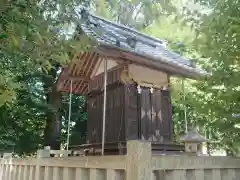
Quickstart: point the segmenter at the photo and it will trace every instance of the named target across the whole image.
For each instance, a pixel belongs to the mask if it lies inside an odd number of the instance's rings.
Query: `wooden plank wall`
[[[173,128],[172,111],[171,95],[170,91],[166,90],[163,90],[159,91],[158,89],[157,93],[161,94],[161,108],[163,124],[161,131],[162,133],[164,143],[165,142],[172,142],[173,132]]]
[[[115,88],[109,88],[107,91],[106,121],[105,136],[106,134],[105,142],[109,142],[124,141],[125,139],[125,117],[124,119],[125,111],[125,105],[124,107],[125,101],[125,93],[124,95],[125,89],[123,85],[122,86],[118,86]],[[93,96],[88,98],[87,104],[88,104],[87,136],[88,143],[101,143],[102,137],[102,121],[103,113],[102,115],[103,109],[103,93],[98,93],[100,94],[96,94]]]
[[[126,87],[125,92],[125,110],[126,132],[126,140],[134,140],[139,139],[141,135],[139,130],[141,127],[139,123],[140,112],[139,109],[138,104],[139,98],[137,93],[136,86],[132,86],[130,85]]]
[[[124,67],[121,65],[118,66],[108,70],[107,75],[107,85],[114,84],[116,82],[120,82],[120,75]],[[104,73],[102,73],[94,77],[89,82],[89,93],[93,93],[92,92],[100,90],[101,91],[103,90],[104,80]]]
[[[155,142],[171,142],[173,129],[172,123],[171,100],[170,92],[165,90],[158,89],[154,89],[152,94],[149,88],[142,88],[141,93],[138,95],[136,86],[128,86],[126,90],[126,118],[128,126],[127,127],[127,136],[128,140],[137,139],[147,140]]]
[[[165,90],[158,89],[154,89],[153,93],[151,93],[150,88],[143,88],[140,94],[137,93],[137,86],[135,85],[123,84],[120,80],[120,74],[123,67],[119,67],[109,71],[108,76],[106,114],[106,142],[113,142],[139,139],[157,142],[171,142],[172,138],[173,128],[172,124],[171,99],[170,92]],[[89,87],[90,91],[87,98],[88,120],[87,124],[88,128],[87,139],[89,143],[101,143],[102,133],[102,123],[103,101],[103,74],[100,74],[91,81]]]
[[[106,130],[105,134],[106,134],[105,142],[109,142],[124,141],[125,139],[125,127],[124,114],[125,108],[124,103],[124,86],[120,82],[120,76],[123,66],[118,66],[108,71],[107,87],[106,118]],[[103,94],[104,74],[102,73],[93,78],[89,83],[89,92],[87,98],[87,109],[88,113],[87,130],[87,143],[101,143],[102,135],[103,100]]]

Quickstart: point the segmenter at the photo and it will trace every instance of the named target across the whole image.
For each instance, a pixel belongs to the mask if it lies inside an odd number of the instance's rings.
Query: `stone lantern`
[[[181,142],[182,140],[185,144],[185,152],[190,153],[198,153],[199,151],[199,147],[201,147],[204,141],[205,143],[206,141],[206,139],[200,134],[199,133],[196,129],[190,129],[192,130],[188,131],[186,135],[181,138]]]

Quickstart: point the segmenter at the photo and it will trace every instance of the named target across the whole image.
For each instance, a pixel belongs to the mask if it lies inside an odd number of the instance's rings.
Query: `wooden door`
[[[138,106],[139,97],[138,96],[136,86],[132,85],[126,85],[125,88],[125,115],[126,127],[125,125],[126,131],[126,140],[135,140],[139,139],[140,132],[139,130],[140,126],[139,121],[139,114],[140,114]]]
[[[141,112],[139,116],[140,126],[140,139],[145,140],[157,142],[167,142],[171,141],[172,135],[172,123],[171,104],[170,95],[169,91],[159,90],[161,89],[154,89],[152,93],[149,88],[142,88],[142,90],[140,96],[140,100],[138,106]]]

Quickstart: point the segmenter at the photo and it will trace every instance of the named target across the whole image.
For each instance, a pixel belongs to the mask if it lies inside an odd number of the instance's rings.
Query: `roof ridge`
[[[131,28],[125,25],[114,22],[101,17],[96,15],[94,15],[87,10],[83,10],[82,9],[81,14],[83,13],[87,13],[87,17],[91,16],[92,17],[99,20],[103,21],[112,25],[118,28],[121,28],[128,31],[129,32],[135,33],[135,34],[143,37],[154,42],[155,43],[159,43],[157,44],[162,45],[168,41],[164,40],[148,35],[145,34],[133,28]]]

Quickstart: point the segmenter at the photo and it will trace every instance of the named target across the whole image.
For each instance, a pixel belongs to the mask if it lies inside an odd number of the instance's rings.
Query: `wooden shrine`
[[[132,65],[125,66],[118,65],[114,68],[109,70],[107,75],[108,79],[107,87],[106,128],[106,142],[122,141],[138,139],[160,142],[171,142],[172,137],[171,101],[170,98],[170,94],[168,90],[164,90],[160,88],[141,86],[130,79],[129,74],[130,74],[129,69],[131,69]],[[103,80],[104,78],[103,73],[98,74],[89,82],[89,92],[87,96],[88,122],[88,143],[100,143],[101,141],[103,101]],[[142,69],[143,67],[133,66],[137,74]],[[167,85],[168,78],[161,74],[166,81],[163,85]],[[152,79],[149,73],[149,82]],[[99,118],[99,122],[95,120]],[[128,77],[130,82],[127,81]]]
[[[152,142],[152,147],[154,151],[180,151],[184,149],[182,145],[173,144],[173,131],[172,112],[171,97],[169,87],[169,76],[178,76],[190,78],[198,78],[203,76],[204,72],[198,69],[188,60],[175,53],[171,52],[167,47],[166,42],[143,34],[127,27],[113,23],[99,17],[89,14],[86,12],[82,12],[84,21],[79,25],[78,30],[80,35],[90,37],[95,40],[97,45],[89,51],[82,52],[77,54],[69,65],[63,69],[57,82],[58,90],[65,92],[70,92],[70,86],[72,80],[72,93],[86,96],[88,117],[87,126],[87,142],[83,145],[74,145],[70,148],[77,149],[93,149],[95,152],[101,149],[102,138],[104,74],[104,61],[107,61],[106,111],[105,142],[105,151],[109,153],[122,153],[126,152],[126,141],[131,140],[144,140]]]

